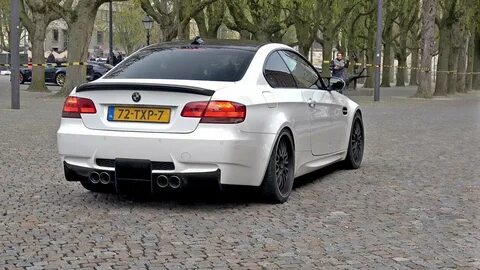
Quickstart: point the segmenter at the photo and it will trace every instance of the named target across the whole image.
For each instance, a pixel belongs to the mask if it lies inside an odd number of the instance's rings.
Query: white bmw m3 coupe
[[[64,167],[65,176],[68,181],[79,181],[86,189],[96,192],[120,192],[122,187],[133,188],[137,185],[144,185],[152,192],[168,189],[177,189],[209,178],[221,185],[242,185],[259,187],[268,201],[283,203],[289,198],[295,178],[336,162],[342,162],[346,168],[358,168],[362,161],[364,146],[364,133],[360,106],[337,91],[343,89],[344,81],[332,83],[322,78],[308,61],[290,47],[280,44],[255,44],[248,42],[215,40],[193,45],[186,42],[169,42],[146,47],[131,55],[97,81],[82,85],[74,89],[64,103],[61,122],[57,135],[59,153]]]

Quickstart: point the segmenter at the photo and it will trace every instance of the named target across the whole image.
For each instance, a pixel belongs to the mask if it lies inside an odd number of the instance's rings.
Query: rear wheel
[[[347,156],[344,162],[347,169],[356,169],[360,167],[363,158],[364,146],[364,131],[363,124],[361,116],[357,113],[354,118],[352,124],[351,133],[347,152]]]
[[[19,83],[22,84],[26,81],[25,80],[24,77],[22,73],[20,73],[19,76]]]
[[[66,76],[65,73],[58,73],[55,77],[55,81],[57,85],[62,86],[64,85]]]
[[[111,185],[98,184],[94,184],[87,180],[83,180],[79,182],[81,183],[81,185],[86,189],[93,192],[104,193],[113,193],[114,189],[115,188]]]
[[[274,203],[283,203],[287,201],[291,193],[294,180],[294,156],[293,139],[290,133],[283,129],[279,136],[272,152],[261,188],[264,196],[267,201]]]

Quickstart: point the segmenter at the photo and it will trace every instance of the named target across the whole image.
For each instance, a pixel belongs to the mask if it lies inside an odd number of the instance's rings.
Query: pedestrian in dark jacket
[[[55,57],[54,57],[53,53],[50,53],[48,57],[47,56],[47,61],[45,62],[50,63],[55,63],[56,61]]]
[[[123,59],[123,57],[121,53],[118,53],[117,59],[117,63],[120,63]]]
[[[118,62],[117,58],[114,53],[113,53],[109,54],[109,55],[107,59],[107,63],[109,63],[111,65],[115,66]]]
[[[346,78],[346,70],[348,67],[348,60],[346,63],[344,59],[343,60],[343,55],[341,52],[337,52],[337,57],[331,61],[330,65],[331,75],[333,77],[337,77],[345,80]]]

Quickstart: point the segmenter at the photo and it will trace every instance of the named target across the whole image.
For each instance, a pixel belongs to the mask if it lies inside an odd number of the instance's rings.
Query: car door
[[[278,51],[274,51],[266,59],[264,67],[264,76],[270,87],[262,91],[263,96],[267,102],[272,99],[278,107],[276,112],[281,114],[291,121],[294,130],[295,138],[296,164],[299,166],[304,163],[310,161],[310,122],[308,118],[309,110],[306,99],[302,92],[302,89],[298,89],[294,79]]]
[[[55,64],[48,64],[45,69],[45,80],[49,82],[52,82],[54,79],[56,68],[56,67],[52,66]]]
[[[333,117],[334,113],[333,101],[329,92],[324,89],[325,87],[318,74],[310,64],[305,59],[295,52],[291,51],[282,51],[280,54],[287,64],[294,78],[298,88],[302,90],[303,95],[307,102],[308,110],[308,116],[310,123],[310,141],[311,151],[313,155],[324,155],[332,153],[336,151],[333,145],[334,125]]]

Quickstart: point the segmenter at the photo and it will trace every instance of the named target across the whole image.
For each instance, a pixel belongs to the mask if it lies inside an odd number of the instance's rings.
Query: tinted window
[[[226,48],[211,48],[186,47],[184,48],[150,48],[140,51],[118,64],[105,78],[110,78],[161,79],[200,80],[223,81],[237,81],[242,78],[255,52],[246,50]]]
[[[312,88],[319,89],[317,84],[319,81],[317,73],[314,70],[306,61],[296,54],[292,52],[286,51],[281,51],[280,54],[291,72],[294,78],[296,83],[299,88]]]
[[[296,88],[295,82],[292,76],[285,63],[277,52],[273,52],[269,57],[266,63],[265,68],[265,77],[269,84],[274,88]]]

